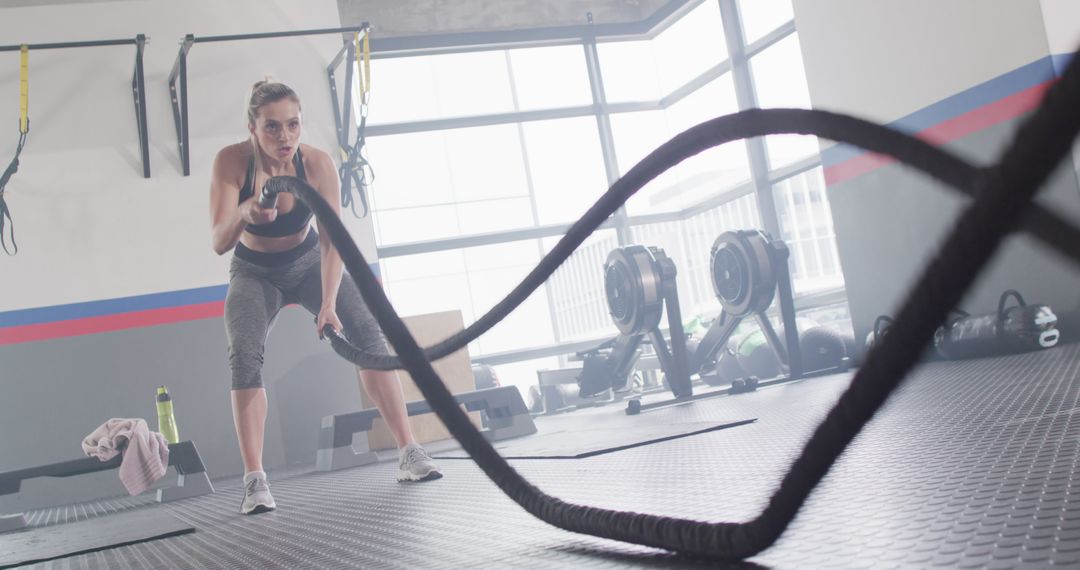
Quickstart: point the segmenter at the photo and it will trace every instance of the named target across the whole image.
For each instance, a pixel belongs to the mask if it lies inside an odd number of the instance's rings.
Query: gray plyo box
[[[356,412],[325,417],[322,422],[316,464],[318,470],[328,471],[370,464],[379,461],[378,456],[364,444],[356,447],[353,443],[354,434],[371,430],[375,418],[381,417],[377,409],[369,409]],[[503,386],[454,395],[456,401],[468,411],[481,411],[486,413],[487,428],[481,431],[490,442],[536,433],[537,429],[520,393],[516,386]],[[428,402],[421,400],[406,403],[409,416],[433,412]]]

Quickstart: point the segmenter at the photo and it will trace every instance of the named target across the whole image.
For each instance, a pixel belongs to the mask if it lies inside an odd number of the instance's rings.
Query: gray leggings
[[[278,311],[287,304],[299,303],[314,315],[320,310],[322,294],[320,252],[315,232],[311,231],[306,241],[294,250],[275,254],[264,254],[239,246],[231,262],[230,277],[224,312],[228,342],[228,353],[232,376],[232,390],[262,387],[261,373],[265,341]],[[336,308],[346,336],[352,344],[368,352],[387,354],[386,343],[381,331],[351,278],[344,275],[338,293]]]

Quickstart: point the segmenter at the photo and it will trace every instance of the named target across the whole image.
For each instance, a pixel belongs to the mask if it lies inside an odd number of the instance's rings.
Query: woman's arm
[[[341,281],[343,264],[340,256],[330,240],[329,235],[321,223],[317,221],[321,254],[322,307],[317,318],[317,327],[320,335],[325,324],[330,324],[340,331],[342,327],[336,316],[336,300]],[[312,148],[307,155],[308,159],[307,169],[309,180],[332,207],[336,215],[340,216],[340,187],[336,168],[328,153]]]
[[[260,208],[256,199],[257,193],[243,203],[238,205],[240,190],[237,184],[237,164],[243,163],[234,147],[227,147],[218,153],[214,160],[211,183],[210,213],[211,217],[213,250],[220,256],[236,246],[246,225],[250,223],[255,224],[269,223],[276,218],[277,210]]]

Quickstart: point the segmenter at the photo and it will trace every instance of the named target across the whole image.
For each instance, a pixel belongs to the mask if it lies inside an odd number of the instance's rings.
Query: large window
[[[751,58],[750,63],[759,106],[763,108],[810,108],[810,100],[797,33],[793,33]],[[819,149],[816,137],[796,135],[777,135],[766,137],[766,144],[770,166],[781,167],[810,156],[817,156]]]
[[[620,172],[624,174],[649,153],[681,132],[704,121],[738,111],[730,73],[712,82],[664,110],[615,114],[612,118],[612,127]],[[628,201],[627,210],[630,215],[678,211],[737,186],[751,177],[744,143],[737,142],[712,148],[684,161],[655,179]]]
[[[609,188],[605,176],[599,133],[593,116],[526,123],[522,125],[523,144],[528,161],[532,191],[535,198],[538,223],[542,225],[574,222]]]
[[[792,20],[794,16],[793,11],[792,0],[739,0],[738,4],[744,37],[747,43],[752,43],[784,24]]]
[[[774,186],[774,197],[778,212],[782,236],[791,253],[791,268],[793,284],[796,293],[811,292],[842,287],[843,280],[839,265],[831,213],[828,205],[823,175],[820,167],[799,175],[788,178]]]
[[[608,102],[645,101],[658,99],[670,93],[726,59],[727,52],[718,5],[715,1],[706,1],[653,39],[637,41],[607,42],[597,45],[606,98]]]
[[[382,277],[391,301],[401,315],[410,315],[442,311],[461,310],[466,325],[475,322],[508,294],[540,260],[540,249],[535,239],[388,258],[381,260]],[[533,345],[544,345],[554,343],[554,331],[549,311],[546,288],[541,287],[518,308],[469,347],[471,355],[501,352]]]
[[[386,245],[453,237],[465,234],[484,233],[533,225],[525,161],[518,129],[512,124],[384,136],[371,143],[370,157],[379,169],[371,189],[378,245]]]
[[[377,244],[391,254],[381,256],[383,279],[393,303],[404,314],[461,309],[467,324],[475,321],[506,295],[560,238],[567,224],[574,222],[609,188],[609,177],[620,176],[663,143],[695,124],[748,107],[810,107],[810,102],[790,0],[738,0],[735,18],[746,43],[732,59],[722,21],[732,3],[690,0],[689,9],[650,38],[582,38],[567,45],[523,45],[376,59],[369,123],[382,131],[368,139],[369,156],[378,173],[371,191]],[[728,230],[765,227],[772,217],[789,246],[796,290],[799,294],[843,287],[825,188],[817,161],[818,145],[813,137],[767,137],[765,164],[753,165],[744,140],[703,151],[655,178],[626,203],[625,214],[608,221],[619,228],[598,231],[518,310],[470,347],[473,357],[614,335],[603,292],[603,264],[611,250],[629,242],[663,247],[677,263],[684,318],[715,314],[719,309],[709,281],[708,251],[718,234]],[[553,357],[501,366],[503,383],[533,384],[536,375],[523,370],[556,365]],[[773,193],[776,211],[760,211],[755,188]],[[753,93],[754,101],[738,100],[736,93]]]

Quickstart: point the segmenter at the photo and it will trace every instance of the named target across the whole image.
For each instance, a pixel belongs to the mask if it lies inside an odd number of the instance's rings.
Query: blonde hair
[[[263,79],[253,84],[247,102],[247,116],[249,125],[254,128],[261,106],[284,99],[288,99],[296,103],[300,108],[300,99],[293,89],[282,83],[275,81],[271,76],[267,76]],[[257,139],[253,134],[250,139],[253,148],[256,172],[261,169],[261,159]]]

